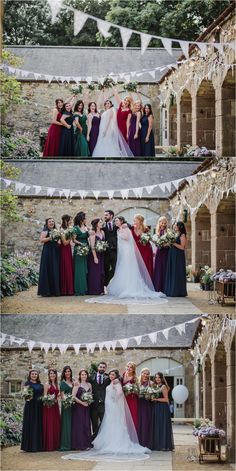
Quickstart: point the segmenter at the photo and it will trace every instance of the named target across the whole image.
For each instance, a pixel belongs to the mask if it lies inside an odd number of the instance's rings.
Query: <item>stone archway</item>
[[[235,69],[231,70],[228,71],[222,86],[222,155],[234,157],[236,152],[235,145],[236,136],[235,131]]]
[[[211,232],[210,213],[208,209],[204,204],[199,209],[197,213],[195,222],[196,228],[195,252],[195,268],[198,269],[205,265],[211,266]]]
[[[211,360],[208,354],[206,356],[203,368],[203,418],[207,418],[212,420],[212,402],[211,398],[212,380],[211,376],[212,372],[211,365]]]
[[[228,268],[234,270],[235,266],[235,198],[233,193],[230,193],[228,197],[224,197],[220,202],[217,209],[216,216],[216,269],[224,268]]]
[[[156,213],[153,211],[147,208],[139,207],[133,207],[125,209],[118,213],[127,219],[127,221],[132,224],[133,220],[135,214],[142,214],[144,217],[146,224],[151,227],[151,231],[153,232],[156,227],[158,219],[160,216],[160,214]]]
[[[215,90],[211,82],[204,79],[201,83],[197,93],[197,101],[196,99],[197,107],[197,120],[196,124],[197,130],[197,138],[196,142],[198,146],[206,146],[207,148],[212,150],[215,149]]]
[[[213,390],[213,420],[216,427],[223,428],[227,432],[227,397],[226,374],[226,353],[223,342],[219,342],[216,349],[214,360],[214,364],[213,373],[214,377]]]
[[[182,94],[180,102],[180,145],[192,145],[192,99],[190,94],[187,89],[185,89]]]

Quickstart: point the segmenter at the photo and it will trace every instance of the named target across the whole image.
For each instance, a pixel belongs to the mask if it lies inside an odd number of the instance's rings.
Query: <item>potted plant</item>
[[[212,290],[213,286],[213,282],[212,277],[213,273],[213,269],[207,265],[200,269],[200,280],[201,288],[206,291]]]
[[[199,418],[201,419],[195,419],[194,426],[193,435],[197,437],[201,441],[206,452],[211,453],[215,453],[217,444],[216,443],[216,439],[220,440],[226,436],[225,431],[214,426],[212,422],[208,419]]]
[[[192,268],[190,273],[191,275],[191,282],[194,283],[198,283],[200,279],[200,275],[198,270],[192,270]]]

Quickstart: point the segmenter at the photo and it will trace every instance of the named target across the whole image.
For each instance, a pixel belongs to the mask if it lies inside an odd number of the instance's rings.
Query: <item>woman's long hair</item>
[[[84,107],[84,102],[82,100],[78,100],[75,105],[74,108],[74,112],[78,112],[79,111],[78,108],[80,104],[82,104],[82,108],[81,112],[83,115]]]
[[[144,371],[148,371],[149,374],[148,385],[150,384],[150,370],[147,368],[143,368],[140,373],[138,380],[138,381],[141,386],[142,382],[142,374]]]
[[[86,381],[88,381],[89,375],[88,371],[86,369],[82,368],[79,372],[78,379],[79,379],[79,383],[81,383],[81,373],[84,372],[85,372],[87,376]]]
[[[54,226],[53,229],[56,229],[56,225],[53,217],[48,217],[45,221],[45,222],[44,226],[43,231],[47,231],[49,230],[48,226],[48,222],[51,218],[54,222]]]
[[[142,232],[146,232],[148,231],[148,227],[146,225],[144,221],[144,216],[143,216],[140,214],[136,214],[134,217],[135,220],[136,218],[139,222]]]
[[[145,108],[148,107],[149,111],[148,115],[146,116],[153,116],[153,113],[151,104],[145,104],[143,108],[144,115],[146,115]]]
[[[154,377],[154,383],[157,384],[156,381],[156,376],[158,375],[160,378],[163,385],[165,385],[169,393],[170,389],[170,388],[163,373],[161,372],[157,372]]]
[[[77,226],[77,224],[80,228],[82,224],[86,217],[86,214],[85,213],[81,211],[82,212],[77,213],[77,214],[74,219],[74,225]]]
[[[92,112],[91,111],[91,105],[94,104],[95,106],[95,113],[97,113],[97,104],[93,101],[89,103],[88,106],[88,113]]]
[[[181,234],[182,234],[186,235],[187,233],[186,228],[183,222],[181,221],[179,221],[175,224],[178,228],[181,236]]]
[[[66,229],[68,228],[68,224],[71,219],[71,216],[67,214],[66,214],[64,215],[63,215],[61,219],[62,219],[61,229],[62,227],[62,229]]]
[[[36,372],[37,374],[36,384],[37,383],[41,384],[41,383],[39,375],[39,371],[35,369],[33,369],[29,370],[29,371],[27,379],[27,382],[31,382],[31,374],[32,372]]]
[[[58,387],[58,379],[57,370],[52,368],[51,367],[48,371],[48,380],[49,384],[53,384],[52,383],[50,379],[50,373],[52,372],[56,375],[55,382],[56,387]]]
[[[67,369],[69,369],[71,374],[70,375],[70,379],[72,383],[72,370],[70,366],[66,365],[63,369],[61,375],[61,381],[64,380],[64,381],[66,380],[65,377],[65,373]]]
[[[100,220],[102,219],[99,218],[95,218],[97,219],[93,219],[91,222],[92,229],[95,233],[97,231],[97,227]]]

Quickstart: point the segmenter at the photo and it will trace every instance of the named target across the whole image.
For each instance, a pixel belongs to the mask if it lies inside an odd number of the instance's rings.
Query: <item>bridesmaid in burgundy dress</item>
[[[151,428],[152,420],[152,402],[144,398],[139,398],[138,419],[138,434],[139,442],[141,445],[151,449],[152,443],[152,432]],[[145,387],[152,386],[152,382],[150,380],[150,372],[148,368],[143,368],[140,375],[139,382],[139,386],[143,386]]]
[[[141,156],[141,149],[140,128],[140,121],[142,116],[141,109],[141,104],[140,100],[138,100],[134,102],[134,110],[131,116],[129,131],[128,143],[131,150],[134,156]]]
[[[61,226],[62,234],[64,233],[64,237],[62,237],[60,248],[60,293],[62,296],[69,295],[73,295],[74,293],[73,267],[73,261],[71,245],[71,238],[66,239],[64,230],[65,232],[69,228],[71,220],[72,220],[71,216],[66,214],[62,216],[62,222]]]
[[[127,96],[122,100],[121,99],[118,94],[117,90],[113,87],[112,87],[114,95],[114,96],[119,107],[117,111],[117,121],[118,127],[126,142],[128,142],[129,130],[132,112],[131,109],[131,105],[132,101],[131,97]]]
[[[95,245],[97,241],[105,241],[105,234],[102,229],[103,225],[103,221],[99,218],[95,218],[91,223],[92,227],[92,231],[89,237],[89,241],[91,249],[88,259],[88,294],[99,295],[104,293],[104,278],[105,274],[104,269],[104,253],[96,251]]]
[[[87,370],[83,369],[79,372],[79,379],[78,384],[73,387],[72,395],[74,396],[76,403],[73,407],[72,414],[72,450],[85,450],[92,447],[91,446],[92,437],[91,433],[90,412],[88,403],[81,400],[82,394],[86,392],[92,392],[92,387],[88,380],[88,374]]]
[[[90,102],[88,106],[87,127],[88,125],[87,135],[87,139],[91,156],[93,152],[96,145],[99,133],[100,122],[101,118],[100,115],[97,110],[97,106],[95,102]]]
[[[169,246],[165,247],[157,248],[154,266],[153,283],[156,291],[164,293],[166,277],[167,265]],[[160,236],[164,235],[166,233],[168,226],[168,222],[165,216],[159,217],[158,223],[156,229],[156,234]]]
[[[152,280],[153,278],[153,253],[151,244],[149,242],[145,245],[140,242],[141,235],[150,231],[146,225],[145,225],[144,221],[144,217],[140,214],[136,214],[134,217],[134,224],[131,229],[134,239],[140,252],[147,269]]]
[[[60,414],[59,410],[58,399],[55,404],[49,407],[45,406],[43,408],[43,451],[53,451],[58,449],[60,445]],[[57,379],[57,370],[51,368],[48,372],[48,382],[44,386],[44,395],[51,394],[49,395],[55,394],[57,400],[60,391],[59,390]]]
[[[137,432],[138,430],[138,395],[133,393],[131,393],[126,396],[126,400],[130,410],[130,412]],[[126,366],[126,370],[122,378],[122,384],[123,386],[127,384],[133,384],[137,383],[136,371],[136,367],[135,363],[131,362],[128,362]]]
[[[64,104],[63,99],[59,98],[55,100],[56,107],[53,111],[52,119],[52,123],[50,127],[49,128],[48,133],[45,144],[43,153],[43,157],[58,157],[59,155],[59,149],[61,132],[61,128],[62,124],[60,120],[62,116],[62,109]]]

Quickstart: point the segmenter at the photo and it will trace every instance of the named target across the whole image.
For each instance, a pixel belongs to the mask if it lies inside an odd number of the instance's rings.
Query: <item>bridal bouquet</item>
[[[156,387],[148,387],[147,389],[145,398],[148,400],[151,400],[156,399],[162,396],[162,393],[160,389]]]
[[[145,232],[147,233],[143,233],[140,237],[140,244],[145,245],[152,239],[151,233],[149,232]]]
[[[89,252],[89,250],[90,250],[88,245],[83,244],[79,244],[78,246],[77,244],[77,255],[80,256],[87,256]]]
[[[81,398],[80,396],[81,401],[85,402],[89,405],[93,403],[94,402],[93,395],[89,390],[88,392],[84,392],[81,396]]]
[[[109,243],[105,241],[104,241],[100,240],[102,241],[97,241],[95,245],[95,251],[99,253],[105,252],[109,246]]]
[[[57,402],[57,398],[56,398],[55,394],[48,394],[46,395],[45,395],[41,397],[40,398],[41,402],[42,400],[43,406],[49,407],[49,408],[53,406]]]
[[[157,247],[160,248],[161,248],[166,245],[171,245],[175,242],[176,238],[176,234],[172,231],[169,229],[167,229],[167,232],[161,236],[160,236],[156,234],[153,235],[152,240]]]
[[[130,394],[134,394],[138,395],[139,393],[139,389],[137,384],[134,384],[128,383],[124,385],[123,386],[123,391],[125,395],[126,396]]]
[[[70,227],[72,228],[67,228],[64,232],[63,230],[63,234],[66,240],[71,240],[74,234],[74,227]]]
[[[61,239],[61,232],[59,230],[55,229],[51,230],[53,231],[50,231],[49,235],[51,239],[51,241],[57,241]]]
[[[72,407],[75,403],[76,402],[75,397],[68,393],[69,394],[64,394],[64,398],[62,399],[62,403],[65,409],[66,407],[66,409]]]
[[[25,399],[26,401],[30,401],[33,397],[34,390],[33,389],[33,388],[28,385],[29,386],[24,386],[21,392],[21,397]]]
[[[139,388],[139,398],[146,398],[147,392],[147,390],[150,388],[147,386],[140,385]]]

